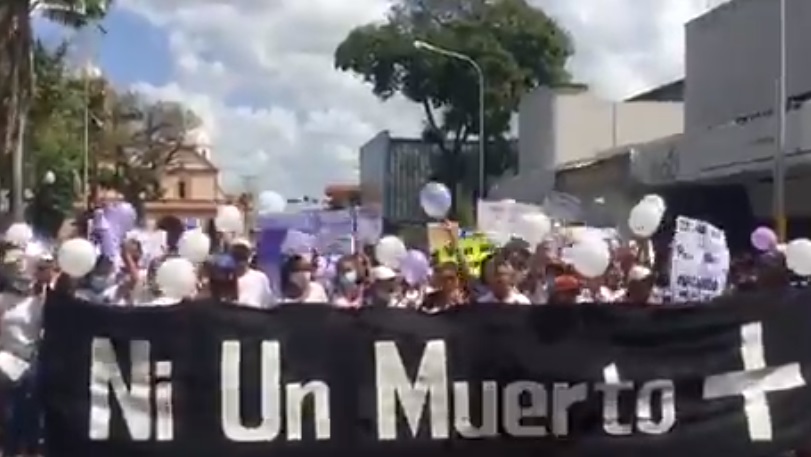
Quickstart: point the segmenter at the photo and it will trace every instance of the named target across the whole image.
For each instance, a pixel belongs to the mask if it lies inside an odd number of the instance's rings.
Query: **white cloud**
[[[118,5],[169,31],[169,47],[175,59],[174,82],[162,88],[140,83],[136,88],[152,95],[185,101],[203,117],[214,144],[214,158],[226,173],[227,182],[239,182],[239,176],[256,176],[258,185],[290,196],[319,195],[326,183],[353,182],[357,179],[357,148],[377,132],[384,129],[406,136],[418,133],[421,120],[419,108],[400,99],[380,104],[360,80],[333,69],[333,50],[352,27],[384,17],[388,0],[136,0],[122,0]],[[708,0],[531,0],[557,19],[575,38],[577,54],[570,65],[578,80],[589,83],[608,97],[624,96],[679,77],[682,69],[682,23],[705,8]]]

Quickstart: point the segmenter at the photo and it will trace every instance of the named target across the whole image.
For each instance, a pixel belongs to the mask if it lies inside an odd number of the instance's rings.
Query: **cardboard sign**
[[[471,274],[479,275],[482,261],[495,251],[495,247],[491,241],[483,234],[475,233],[459,239],[458,246],[462,252]],[[451,240],[446,229],[439,224],[428,224],[428,237],[431,253],[436,255],[438,263],[456,262],[456,253],[451,246]]]

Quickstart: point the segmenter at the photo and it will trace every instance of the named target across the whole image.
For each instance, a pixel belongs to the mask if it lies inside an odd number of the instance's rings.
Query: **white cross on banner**
[[[769,368],[765,361],[762,324],[757,322],[743,325],[741,329],[741,355],[745,370],[725,373],[708,377],[704,380],[703,395],[704,399],[716,399],[741,395],[744,399],[744,407],[750,439],[754,441],[771,441],[773,437],[773,429],[767,393],[795,389],[806,385],[799,363],[791,363]]]

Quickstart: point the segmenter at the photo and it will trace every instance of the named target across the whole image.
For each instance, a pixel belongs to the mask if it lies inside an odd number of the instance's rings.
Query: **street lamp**
[[[89,208],[90,204],[89,179],[90,147],[90,128],[91,120],[90,103],[91,81],[99,80],[102,76],[101,70],[91,62],[88,62],[82,69],[82,75],[84,79],[84,113],[83,152],[82,187],[84,198]]]
[[[416,49],[423,50],[466,62],[474,68],[478,76],[479,90],[479,171],[478,179],[479,197],[483,199],[486,193],[485,184],[485,144],[486,140],[485,131],[485,78],[484,73],[480,65],[471,57],[460,53],[442,48],[420,40],[414,40],[413,45]]]
[[[43,179],[43,183],[47,185],[51,185],[55,183],[56,179],[54,172],[49,170],[44,174]]]

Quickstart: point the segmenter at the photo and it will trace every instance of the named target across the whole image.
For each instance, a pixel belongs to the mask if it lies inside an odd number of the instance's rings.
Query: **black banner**
[[[811,390],[807,385],[811,360],[811,294],[790,291],[783,295],[747,295],[696,306],[655,307],[604,305],[516,307],[477,305],[435,316],[394,309],[341,310],[314,305],[288,306],[266,312],[210,302],[193,302],[166,308],[121,308],[100,306],[64,299],[47,303],[40,370],[46,398],[46,444],[49,457],[147,457],[372,456],[643,456],[766,456],[811,443]]]

